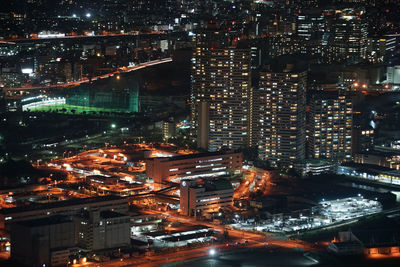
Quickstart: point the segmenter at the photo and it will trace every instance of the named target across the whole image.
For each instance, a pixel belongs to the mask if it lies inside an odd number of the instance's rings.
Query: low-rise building
[[[94,197],[79,199],[73,199],[62,201],[46,203],[38,203],[19,207],[0,209],[0,229],[8,228],[9,225],[14,222],[19,221],[35,219],[47,217],[54,215],[63,215],[70,216],[79,215],[82,210],[96,208],[100,210],[100,211],[113,209],[115,212],[128,213],[128,199],[116,196],[105,196],[103,197]]]
[[[363,249],[362,245],[358,242],[354,241],[350,241],[346,242],[332,242],[328,244],[328,251],[330,251],[336,254],[341,255],[354,255],[361,254],[363,253]]]
[[[236,173],[240,173],[242,165],[242,154],[240,153],[227,152],[223,151],[216,151],[218,152],[197,153],[199,154],[182,155],[170,157],[159,157],[146,160],[146,175],[154,180],[155,184],[161,184],[167,181],[179,181],[183,179],[192,179],[210,177],[215,177],[225,175],[231,172]]]
[[[204,216],[208,213],[217,212],[221,209],[232,206],[233,202],[233,188],[231,182],[225,179],[219,179],[215,180],[204,180],[200,182],[192,180],[182,180],[180,187],[180,209],[182,215],[198,217]]]
[[[160,226],[160,225],[164,220],[167,216],[160,213],[158,214],[139,214],[133,215],[131,214],[130,222],[131,232],[131,236],[139,236],[145,233],[159,230]]]
[[[333,161],[329,160],[315,159],[309,159],[295,165],[296,169],[300,171],[303,176],[311,174],[314,175],[319,175],[323,173],[327,173],[335,171],[337,164]]]
[[[368,164],[380,166],[398,170],[400,170],[400,154],[397,152],[391,152],[373,151],[369,151],[371,152],[358,153],[354,155],[354,162],[362,164]]]
[[[95,210],[91,210],[76,218],[78,238],[78,244],[84,248],[93,251],[116,248],[126,247],[130,245],[130,219],[129,215],[123,214],[109,210],[103,211]]]
[[[76,243],[75,236],[75,229],[73,220],[67,216],[56,215],[49,217],[18,222],[12,225],[11,230],[11,258],[18,262],[28,266],[66,266],[69,258],[69,252],[68,248],[74,247]]]
[[[211,241],[214,235],[214,230],[206,226],[198,225],[180,225],[178,230],[174,230],[160,231],[144,233],[143,235],[139,236],[132,237],[133,242],[138,246],[136,247],[144,246],[148,247],[152,246],[156,249],[172,248],[185,246],[191,244],[204,242]]]
[[[359,231],[351,232],[353,231],[339,232],[339,238],[333,242],[329,243],[328,250],[337,254],[344,255],[351,255],[364,254],[368,256],[382,256],[380,255],[389,256],[400,256],[400,232],[396,229],[397,230],[386,229],[388,230],[378,229],[368,229],[370,230]]]
[[[395,185],[400,186],[400,171],[391,169],[384,167],[373,165],[366,164],[350,163],[346,163],[338,167],[338,172],[336,173],[355,177],[369,181],[380,182],[382,183]]]
[[[110,210],[101,210],[97,208],[83,210],[80,214],[72,216],[64,215],[57,215],[29,220],[18,221],[11,224],[11,257],[17,261],[28,266],[66,266],[78,248],[86,252],[111,251],[130,246],[130,219],[129,215],[123,214]]]
[[[189,244],[208,241],[211,241],[214,234],[213,230],[208,228],[198,229],[194,230],[168,234],[164,235],[154,236],[153,243],[155,248],[167,248],[180,247],[185,246]]]

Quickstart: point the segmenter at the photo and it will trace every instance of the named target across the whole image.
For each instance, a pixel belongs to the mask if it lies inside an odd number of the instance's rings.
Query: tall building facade
[[[249,125],[251,125],[249,112],[251,107],[251,53],[250,49],[240,49],[230,46],[226,35],[222,32],[208,31],[196,34],[196,46],[193,57],[192,72],[192,90],[191,94],[192,112],[192,121],[193,133],[197,138],[197,143],[199,147],[210,151],[214,151],[224,148],[236,149],[241,147],[248,146],[250,132]]]
[[[368,24],[366,19],[362,18],[364,11],[362,10],[344,9],[337,17],[333,26],[333,37],[331,45],[332,53],[331,53],[335,61],[341,61],[356,64],[366,59],[367,51]]]
[[[269,71],[260,73],[259,88],[259,138],[259,159],[269,161],[272,165],[279,166],[277,165],[292,167],[294,163],[305,159],[305,146],[306,138],[305,134],[306,128],[306,96],[307,72],[294,70],[289,68],[279,71]]]
[[[308,147],[309,157],[314,158],[332,159],[341,161],[351,159],[352,151],[352,98],[343,91],[329,92],[323,91],[319,91],[312,94],[310,101],[309,125],[309,130]]]

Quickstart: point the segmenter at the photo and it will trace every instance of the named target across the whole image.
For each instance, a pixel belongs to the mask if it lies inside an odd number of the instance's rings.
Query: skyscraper
[[[251,58],[250,49],[239,49],[229,45],[229,39],[226,33],[222,31],[213,30],[199,32],[196,36],[196,46],[193,57],[192,74],[192,90],[191,94],[192,112],[192,124],[194,133],[197,137],[198,146],[209,151],[215,151],[224,147],[234,149],[248,145],[249,139],[249,113],[251,105]]]
[[[309,131],[308,147],[309,153],[309,157],[314,158],[334,159],[341,161],[347,159],[351,159],[352,148],[352,101],[351,96],[347,95],[344,91],[335,91],[333,92],[319,91],[312,94],[310,102]]]
[[[295,70],[290,64],[284,70],[261,72],[259,83],[259,98],[260,102],[259,113],[259,129],[260,133],[259,150],[259,158],[262,160],[267,160],[273,165],[278,165],[292,167],[294,163],[305,159],[305,141],[306,115],[305,111],[306,101],[306,96],[307,72]]]
[[[366,58],[367,45],[368,25],[366,20],[362,18],[364,11],[362,10],[346,9],[338,14],[333,27],[333,32],[332,55],[335,61],[345,61],[349,63],[357,64],[358,63]]]

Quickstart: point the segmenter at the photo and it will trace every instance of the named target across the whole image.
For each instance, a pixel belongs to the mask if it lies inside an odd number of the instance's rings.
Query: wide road
[[[226,246],[226,244],[218,244],[210,246],[196,248],[186,249],[182,249],[177,251],[146,256],[135,257],[124,259],[115,260],[108,262],[96,263],[76,264],[70,266],[77,267],[85,266],[88,267],[96,266],[105,267],[111,267],[134,266],[158,266],[169,263],[183,261],[206,256],[209,256],[210,249],[215,249],[217,255],[239,249],[265,247],[265,242],[253,242],[251,241],[245,244],[238,246]]]
[[[224,226],[202,221],[198,221],[193,218],[170,214],[171,213],[149,210],[145,210],[144,213],[153,214],[162,214],[167,216],[171,220],[183,223],[197,225],[204,225],[213,228],[222,232],[225,230],[228,231],[228,236],[238,240],[246,240],[247,243],[237,246],[226,246],[227,243],[217,244],[210,246],[187,249],[182,249],[174,252],[123,259],[102,263],[92,263],[71,265],[76,267],[81,266],[121,267],[124,266],[158,266],[169,263],[183,261],[201,257],[208,256],[211,248],[215,249],[218,255],[219,254],[239,249],[250,248],[270,247],[279,248],[296,248],[304,250],[309,250],[314,249],[310,244],[296,240],[274,240],[273,235],[269,235],[262,233],[256,233],[233,229],[226,229]]]
[[[172,214],[168,212],[153,211],[151,210],[146,210],[142,212],[151,214],[152,213],[157,214],[161,213],[174,221],[184,223],[196,225],[202,225],[210,227],[215,229],[221,232],[227,231],[229,236],[237,239],[244,239],[251,243],[261,245],[265,245],[266,241],[270,245],[275,245],[280,247],[291,248],[298,248],[306,250],[310,250],[312,247],[312,245],[303,241],[297,240],[280,240],[274,239],[273,234],[262,233],[254,232],[250,232],[238,229],[228,229],[224,226],[202,221],[198,221],[191,217],[186,217]]]

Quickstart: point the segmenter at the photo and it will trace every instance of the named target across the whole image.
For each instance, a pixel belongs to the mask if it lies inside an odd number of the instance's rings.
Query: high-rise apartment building
[[[341,161],[351,159],[352,151],[352,101],[351,96],[347,95],[344,91],[336,91],[330,92],[322,91],[318,91],[312,94],[310,101],[309,123],[308,124],[309,129],[308,146],[309,157],[314,158],[332,159]]]
[[[262,160],[267,160],[273,165],[278,165],[291,167],[294,163],[305,159],[305,154],[306,106],[306,95],[307,71],[298,71],[288,65],[284,70],[261,72],[259,82],[259,89],[258,93],[260,102],[259,111],[259,133],[260,137],[259,144],[259,158]]]
[[[214,151],[224,148],[236,149],[241,147],[248,146],[249,141],[249,135],[251,135],[251,116],[249,115],[251,106],[251,56],[250,49],[240,49],[230,46],[228,36],[222,31],[208,31],[199,32],[195,37],[196,41],[196,46],[192,61],[192,90],[191,94],[192,112],[192,120],[193,134],[197,136],[197,140],[198,146],[210,151]]]

